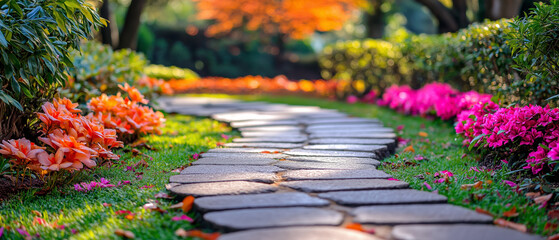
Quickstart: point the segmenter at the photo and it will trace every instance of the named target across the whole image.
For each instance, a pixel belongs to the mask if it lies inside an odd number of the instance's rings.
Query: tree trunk
[[[522,0],[485,0],[486,7],[486,15],[485,17],[491,20],[497,20],[503,18],[512,18],[518,15],[522,6]]]
[[[146,4],[147,0],[132,0],[127,10],[127,11],[123,27],[119,37],[120,41],[116,49],[120,49],[127,48],[134,50],[136,49],[137,41],[137,36],[140,24],[140,18],[143,10]]]
[[[384,24],[383,13],[380,8],[382,1],[378,0],[373,0],[371,3],[372,12],[366,12],[366,17],[367,37],[372,38],[382,38],[384,31]]]
[[[453,0],[453,10],[455,14],[459,29],[460,28],[464,28],[468,26],[469,25],[469,21],[466,14],[467,10],[467,4],[466,0]]]
[[[450,10],[437,0],[417,0],[415,1],[423,5],[429,9],[429,10],[438,21],[439,23],[439,33],[450,32],[455,32],[459,29],[459,25],[457,21]]]
[[[100,17],[101,17],[109,21],[107,25],[107,26],[100,28],[101,42],[104,44],[114,47],[118,41],[118,28],[117,28],[112,16],[110,7],[109,0],[104,0],[101,7],[99,11]],[[115,35],[115,31],[116,29],[116,33]]]

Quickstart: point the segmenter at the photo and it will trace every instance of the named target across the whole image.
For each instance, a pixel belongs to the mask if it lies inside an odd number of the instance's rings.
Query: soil
[[[19,180],[16,187],[13,181],[5,177],[1,176],[0,177],[0,202],[6,201],[7,200],[12,196],[20,192],[28,190],[32,188],[40,188],[45,184],[41,180],[37,179],[28,178],[24,180]]]

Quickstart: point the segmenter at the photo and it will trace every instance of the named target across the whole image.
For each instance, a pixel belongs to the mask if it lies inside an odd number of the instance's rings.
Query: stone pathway
[[[378,120],[352,117],[338,111],[309,106],[294,106],[223,99],[182,97],[160,99],[161,107],[168,112],[212,118],[229,124],[241,132],[242,137],[234,140],[223,148],[213,149],[201,155],[200,159],[177,175],[170,178],[169,191],[179,196],[195,196],[195,209],[203,214],[204,223],[226,233],[220,239],[226,240],[289,239],[342,239],[369,240],[380,239],[417,240],[516,239],[540,239],[538,237],[491,225],[492,218],[464,208],[447,204],[447,197],[433,193],[411,190],[406,182],[390,180],[391,176],[376,169],[382,159],[395,152],[396,136],[391,129],[384,127]],[[376,229],[375,235],[347,229],[343,226],[354,222]]]

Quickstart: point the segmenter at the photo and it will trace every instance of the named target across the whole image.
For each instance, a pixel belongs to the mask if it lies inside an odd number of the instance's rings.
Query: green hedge
[[[149,77],[167,80],[174,79],[180,79],[195,80],[200,78],[198,74],[190,69],[171,66],[169,67],[161,65],[149,65],[144,68],[144,73]]]
[[[401,30],[386,40],[369,40],[342,42],[326,47],[320,57],[323,78],[332,78],[347,81],[358,81],[363,80],[368,84],[367,89],[376,89],[381,90],[393,84],[408,84],[416,88],[433,81],[446,82],[463,91],[473,90],[498,96],[504,104],[514,103],[543,105],[547,104],[556,105],[558,97],[550,101],[546,100],[559,92],[557,84],[559,80],[559,39],[559,0],[552,0],[549,5],[540,4],[526,17],[513,20],[503,20],[473,24],[467,28],[453,34],[433,35],[415,35]]]

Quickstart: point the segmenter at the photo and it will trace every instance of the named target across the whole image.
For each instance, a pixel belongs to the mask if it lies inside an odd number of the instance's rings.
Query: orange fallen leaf
[[[272,152],[268,151],[261,151],[261,153],[265,154],[269,154]]]
[[[202,238],[200,239],[209,240],[215,240],[219,238],[220,234],[220,233],[217,232],[213,233],[205,233],[199,230],[190,230],[192,231],[188,231],[188,236]]]
[[[539,204],[545,206],[550,199],[552,198],[553,194],[548,194],[546,195],[540,196],[533,199],[536,204]]]
[[[509,210],[504,212],[503,215],[505,217],[515,217],[519,215],[519,213],[517,213],[517,210],[515,205],[513,208]]]
[[[413,145],[411,145],[405,148],[404,149],[402,152],[402,153],[411,152],[415,153],[415,151],[413,147]]]
[[[134,215],[133,214],[129,214],[124,217],[129,220],[133,220],[134,219]]]
[[[479,181],[473,184],[465,184],[461,185],[460,189],[461,188],[463,190],[468,190],[472,188],[477,189],[482,189],[483,187],[483,182],[481,181]]]
[[[347,225],[346,224],[345,228],[348,229],[359,231],[362,231],[363,233],[364,230],[361,224],[357,223],[351,223]]]
[[[541,196],[541,193],[537,192],[529,192],[525,194],[526,197],[532,199],[536,198],[537,197]]]
[[[494,224],[497,225],[508,228],[514,229],[518,231],[525,232],[527,232],[527,228],[525,225],[512,222],[502,219],[503,218],[499,218],[494,220]]]
[[[482,209],[478,207],[478,208],[475,209],[476,212],[479,213],[491,216],[492,218],[494,215],[492,213],[486,210]]]
[[[121,229],[116,229],[115,232],[116,235],[119,236],[130,239],[134,239],[135,237],[135,236],[132,232]]]
[[[494,182],[491,180],[486,180],[486,184],[489,185],[490,185]]]
[[[428,133],[421,131],[417,134],[421,137],[427,137],[428,135]]]
[[[181,207],[184,212],[187,212],[191,210],[193,205],[194,201],[195,198],[192,196],[188,196],[184,198],[182,202],[183,205]]]

